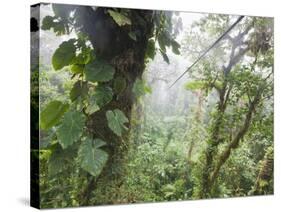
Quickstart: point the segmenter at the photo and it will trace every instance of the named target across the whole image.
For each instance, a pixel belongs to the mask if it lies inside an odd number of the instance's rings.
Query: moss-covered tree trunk
[[[106,116],[106,111],[117,109],[121,110],[126,116],[130,120],[132,108],[135,98],[132,90],[134,83],[137,78],[142,76],[145,66],[145,54],[148,41],[152,34],[153,28],[152,15],[152,11],[134,10],[130,17],[132,24],[128,26],[118,26],[106,12],[107,8],[99,8],[94,10],[90,7],[82,7],[78,9],[78,13],[83,24],[82,30],[88,35],[96,53],[96,57],[103,60],[112,65],[115,69],[115,73],[114,78],[120,77],[126,80],[126,87],[119,95],[114,95],[112,101],[90,116],[87,122],[88,131],[95,137],[101,138],[107,142],[106,150],[109,156],[107,163],[102,172],[97,178],[90,177],[86,187],[81,192],[81,205],[91,205],[92,192],[100,187],[106,192],[108,187],[113,185],[117,188],[122,185],[122,177],[126,172],[126,158],[128,147],[128,141],[129,131],[127,131],[120,137],[113,133],[108,126]],[[113,198],[101,200],[101,204],[118,202],[117,196],[119,192],[115,188],[115,193],[108,194]],[[132,31],[137,32],[136,41],[127,34]],[[105,83],[112,87],[113,85],[113,80]],[[126,126],[130,128],[130,123]]]
[[[220,168],[224,162],[229,158],[230,152],[229,153],[225,160],[219,160],[223,163],[218,166],[214,165],[216,164],[215,158],[218,152],[218,148],[220,144],[226,142],[222,135],[221,129],[222,129],[224,124],[225,112],[228,106],[230,95],[232,91],[232,85],[229,79],[229,75],[233,68],[244,56],[250,49],[249,45],[243,41],[244,38],[249,32],[252,28],[252,24],[249,24],[246,28],[237,35],[233,37],[228,36],[228,37],[224,39],[228,39],[230,43],[231,47],[231,51],[229,56],[229,60],[227,65],[222,67],[222,71],[221,75],[222,79],[222,88],[218,87],[214,84],[211,85],[212,88],[215,88],[218,93],[219,100],[218,101],[216,110],[217,114],[213,124],[209,140],[208,138],[207,147],[205,153],[205,162],[202,175],[202,187],[201,191],[199,195],[200,198],[211,198],[211,191],[216,177]],[[244,131],[242,136],[238,136],[238,143],[245,133]],[[252,116],[252,110],[250,115]],[[246,127],[246,131],[249,129]]]

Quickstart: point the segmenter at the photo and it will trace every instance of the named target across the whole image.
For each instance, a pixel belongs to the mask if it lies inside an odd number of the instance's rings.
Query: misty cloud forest
[[[273,194],[273,149],[273,18],[181,12],[129,9],[53,4],[40,4],[40,12],[39,29],[31,33],[31,39],[40,39],[39,54],[39,61],[32,61],[32,71],[31,112],[40,114],[39,127],[39,140],[34,137],[32,142],[39,142],[40,150],[33,149],[31,154],[39,156],[39,186],[41,208],[52,208],[115,204],[235,197]]]

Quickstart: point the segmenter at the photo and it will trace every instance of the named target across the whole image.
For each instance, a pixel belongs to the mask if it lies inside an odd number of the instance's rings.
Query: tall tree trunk
[[[213,168],[213,158],[217,151],[217,148],[220,142],[220,131],[226,107],[226,105],[228,97],[225,97],[226,89],[227,86],[226,81],[223,87],[219,92],[219,101],[217,105],[218,116],[217,117],[214,124],[214,128],[212,129],[212,133],[210,138],[208,142],[207,148],[205,154],[205,163],[202,175],[202,189],[200,193],[200,198],[208,198],[209,196],[210,191],[211,187],[210,182],[210,173]],[[230,91],[226,93],[228,93],[231,91],[229,90]]]
[[[112,101],[90,116],[87,122],[88,131],[95,137],[101,138],[107,142],[106,151],[108,152],[109,158],[101,174],[96,178],[91,177],[85,189],[82,190],[82,195],[81,205],[87,205],[91,204],[91,195],[93,190],[100,186],[105,186],[113,182],[118,186],[122,186],[122,177],[126,172],[126,158],[128,147],[128,142],[129,130],[120,137],[116,135],[109,129],[105,115],[108,110],[120,109],[127,117],[130,120],[133,104],[135,99],[132,90],[134,83],[137,78],[142,76],[145,66],[145,53],[148,41],[152,34],[153,28],[152,15],[152,11],[138,10],[134,10],[131,17],[132,24],[128,27],[119,27],[106,12],[106,8],[99,8],[94,10],[90,7],[80,7],[79,12],[82,22],[83,30],[89,37],[94,47],[97,58],[101,58],[116,68],[114,77],[123,77],[126,81],[126,89],[117,97],[115,94]],[[137,40],[135,41],[129,37],[128,33],[134,30],[138,30]],[[105,84],[112,86],[112,81]],[[114,203],[109,200],[107,203]],[[118,194],[110,194],[113,196]],[[130,127],[130,122],[127,126]]]
[[[213,185],[214,181],[217,177],[220,169],[222,166],[230,156],[232,150],[238,147],[239,143],[243,138],[248,131],[250,124],[251,123],[253,114],[255,110],[255,108],[258,104],[259,103],[262,92],[263,91],[259,90],[256,95],[254,100],[252,101],[250,105],[244,121],[243,125],[240,129],[235,137],[230,142],[228,146],[227,147],[218,158],[218,160],[215,167],[214,168],[213,172],[210,175],[209,183],[210,187]]]

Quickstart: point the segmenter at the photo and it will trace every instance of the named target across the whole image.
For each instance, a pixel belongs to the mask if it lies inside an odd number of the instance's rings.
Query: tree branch
[[[244,44],[246,44],[247,43],[243,42],[244,36],[248,34],[248,33],[252,28],[253,27],[253,23],[252,23],[247,26],[247,27],[243,32],[239,33],[236,37],[232,38],[233,37],[228,36],[228,41],[229,39],[232,45],[230,56],[230,59],[228,65],[225,67],[223,67],[224,73],[226,77],[231,70],[234,65],[239,62],[240,59],[244,56],[246,52],[250,49],[249,46],[242,48],[240,47]],[[239,52],[235,55],[236,48],[240,46]]]
[[[244,137],[248,130],[249,129],[253,114],[255,110],[255,108],[258,104],[260,101],[261,96],[264,89],[264,86],[261,86],[258,90],[256,94],[254,99],[249,106],[249,109],[246,115],[243,126],[240,129],[236,135],[223,152],[218,158],[218,162],[215,167],[210,177],[210,185],[212,185],[218,174],[222,166],[226,161],[229,157],[231,153],[232,149],[234,149],[238,147],[240,140]]]
[[[224,73],[226,77],[227,76],[231,70],[234,65],[238,63],[249,49],[250,49],[248,45],[246,48],[240,48],[237,54],[230,58],[230,60],[227,66],[222,69],[224,69]]]

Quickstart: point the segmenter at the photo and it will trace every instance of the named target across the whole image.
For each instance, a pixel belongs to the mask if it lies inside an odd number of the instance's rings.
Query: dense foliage
[[[201,198],[241,196],[273,193],[273,31],[272,20],[268,18],[247,17],[230,33],[204,58],[191,70],[183,81],[168,89],[168,85],[180,74],[180,60],[194,61],[211,42],[225,31],[238,17],[225,15],[205,15],[183,31],[181,14],[169,12],[87,7],[83,6],[52,5],[52,15],[45,16],[42,22],[42,30],[51,30],[58,36],[69,36],[61,42],[52,54],[49,63],[40,64],[39,80],[40,86],[40,204],[44,208],[100,204],[195,199]],[[181,44],[176,38],[181,33]]]

